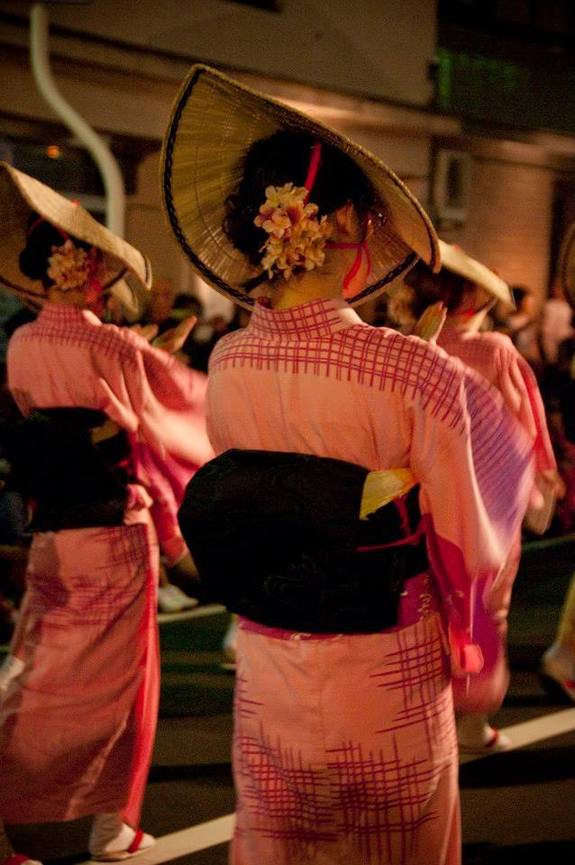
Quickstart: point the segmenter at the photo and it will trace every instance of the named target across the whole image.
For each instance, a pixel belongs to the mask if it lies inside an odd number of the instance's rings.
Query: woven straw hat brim
[[[110,294],[118,301],[125,319],[130,324],[137,322],[145,312],[150,301],[150,292],[149,287],[144,285],[139,278],[137,278],[130,272],[126,272],[125,276],[115,281],[110,290]],[[151,275],[151,269],[148,263],[149,270]]]
[[[177,97],[164,141],[162,160],[162,183],[165,209],[174,234],[199,275],[216,289],[244,307],[251,308],[254,302],[246,290],[245,284],[263,273],[250,265],[245,256],[233,247],[222,230],[226,198],[240,186],[243,159],[252,143],[282,130],[302,131],[339,148],[352,158],[372,183],[381,210],[387,214],[386,222],[375,220],[369,243],[372,267],[369,285],[348,301],[353,307],[373,297],[421,258],[435,271],[439,268],[439,254],[436,234],[427,215],[419,203],[392,171],[373,155],[342,135],[301,113],[235,82],[210,67],[198,64],[192,68]],[[303,183],[304,178],[294,178],[294,183]]]
[[[515,307],[512,293],[507,283],[490,269],[475,259],[471,257],[460,248],[439,239],[439,247],[441,259],[441,266],[454,273],[463,277],[485,289],[492,296],[510,306]]]
[[[51,224],[71,236],[99,249],[103,255],[101,280],[103,287],[112,289],[120,280],[124,280],[123,299],[134,309],[143,305],[151,283],[151,269],[149,261],[138,250],[103,226],[81,207],[40,182],[4,162],[0,162],[0,286],[21,298],[29,306],[40,307],[46,299],[45,292],[40,281],[30,280],[19,269],[19,255],[26,244],[26,233],[31,213],[34,212]]]
[[[575,222],[569,227],[562,243],[559,257],[558,272],[560,283],[564,290],[567,298],[572,307],[575,308]]]

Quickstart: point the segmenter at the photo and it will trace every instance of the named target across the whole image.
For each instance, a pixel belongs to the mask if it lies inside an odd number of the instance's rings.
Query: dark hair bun
[[[29,278],[35,280],[41,280],[45,288],[49,288],[54,282],[46,275],[49,265],[48,260],[51,255],[53,246],[61,246],[65,241],[66,235],[36,214],[32,214],[29,220],[26,245],[19,255],[19,266],[22,273]],[[87,250],[90,246],[75,240],[75,244]]]
[[[242,166],[243,176],[237,191],[226,200],[226,214],[223,224],[224,233],[236,248],[246,254],[252,264],[257,265],[261,262],[261,249],[267,238],[266,232],[254,225],[254,220],[266,198],[265,191],[268,186],[282,186],[290,181],[296,186],[304,186],[316,138],[311,135],[297,131],[280,131],[268,138],[256,141],[246,155]],[[348,202],[352,202],[359,214],[363,213],[374,203],[375,195],[370,182],[353,160],[337,148],[322,142],[321,161],[310,198],[318,207],[320,215],[329,214]]]
[[[441,300],[449,311],[453,311],[460,305],[464,292],[473,285],[464,277],[451,271],[446,268],[442,268],[439,273],[433,273],[424,262],[419,261],[409,272],[404,279],[405,283],[414,289],[413,313],[415,318],[419,317],[428,306]]]

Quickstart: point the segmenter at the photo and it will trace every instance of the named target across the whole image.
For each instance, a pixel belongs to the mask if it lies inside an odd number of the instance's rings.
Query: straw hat
[[[575,222],[573,222],[567,231],[562,243],[559,257],[558,272],[560,283],[570,304],[575,308]]]
[[[192,68],[177,97],[164,141],[162,160],[162,179],[164,202],[170,224],[181,246],[202,278],[219,291],[244,307],[251,308],[254,302],[245,288],[246,283],[261,274],[228,240],[222,229],[226,198],[238,188],[242,174],[242,161],[252,143],[282,130],[302,131],[342,150],[353,159],[370,181],[388,219],[384,222],[376,221],[369,243],[372,265],[371,283],[348,301],[354,306],[374,296],[421,258],[435,271],[440,267],[437,238],[428,216],[415,198],[390,169],[370,153],[343,136],[303,114],[233,81],[210,67],[197,65]]]
[[[38,308],[46,301],[46,295],[42,284],[23,275],[19,267],[19,255],[26,244],[26,234],[31,214],[35,212],[52,225],[73,237],[99,249],[103,254],[101,282],[104,288],[116,293],[121,304],[134,313],[137,308],[142,310],[151,281],[151,267],[147,259],[136,249],[103,226],[81,207],[40,182],[4,162],[0,162],[0,287],[18,296],[30,306]]]
[[[483,264],[469,256],[458,246],[447,243],[439,238],[439,246],[441,261],[441,266],[454,273],[465,278],[471,282],[478,285],[498,300],[514,308],[515,304],[508,284],[495,273]]]

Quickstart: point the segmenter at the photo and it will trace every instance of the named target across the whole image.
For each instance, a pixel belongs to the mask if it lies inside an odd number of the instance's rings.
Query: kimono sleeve
[[[413,429],[411,468],[421,484],[421,507],[427,534],[430,565],[439,590],[449,627],[454,673],[460,675],[480,671],[485,653],[481,633],[484,625],[491,626],[481,618],[486,611],[482,600],[502,567],[516,538],[525,512],[532,483],[531,446],[521,427],[506,409],[500,396],[482,377],[436,348],[438,356],[427,358],[433,373],[427,372],[417,401],[413,406]]]
[[[207,437],[205,419],[205,404],[207,379],[204,374],[189,368],[167,353],[151,346],[137,334],[122,331],[124,349],[119,357],[121,368],[114,376],[107,375],[110,402],[124,404],[115,406],[118,412],[125,408],[135,420],[130,431],[137,439],[148,446],[162,458],[166,453],[197,468],[212,457],[213,453]]]
[[[526,360],[510,345],[508,351],[503,352],[500,376],[500,388],[506,403],[513,410],[532,442],[534,453],[536,471],[541,472],[556,469],[556,462],[548,431],[545,410],[535,375]]]

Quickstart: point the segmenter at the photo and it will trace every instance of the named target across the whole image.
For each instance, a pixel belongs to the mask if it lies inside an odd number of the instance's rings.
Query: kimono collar
[[[60,304],[47,302],[43,305],[37,320],[43,324],[47,324],[64,327],[71,324],[81,322],[88,322],[91,324],[101,324],[100,319],[93,313],[89,310],[74,306],[65,304]]]
[[[480,328],[481,322],[478,318],[478,313],[477,315],[464,319],[456,316],[452,317],[448,316],[438,337],[438,344],[441,344],[442,340],[446,341],[468,339],[473,337],[480,332]]]
[[[343,300],[326,299],[313,301],[285,309],[273,309],[258,302],[255,306],[248,328],[252,333],[264,336],[287,336],[301,340],[327,336],[345,328],[363,323],[355,311]]]

